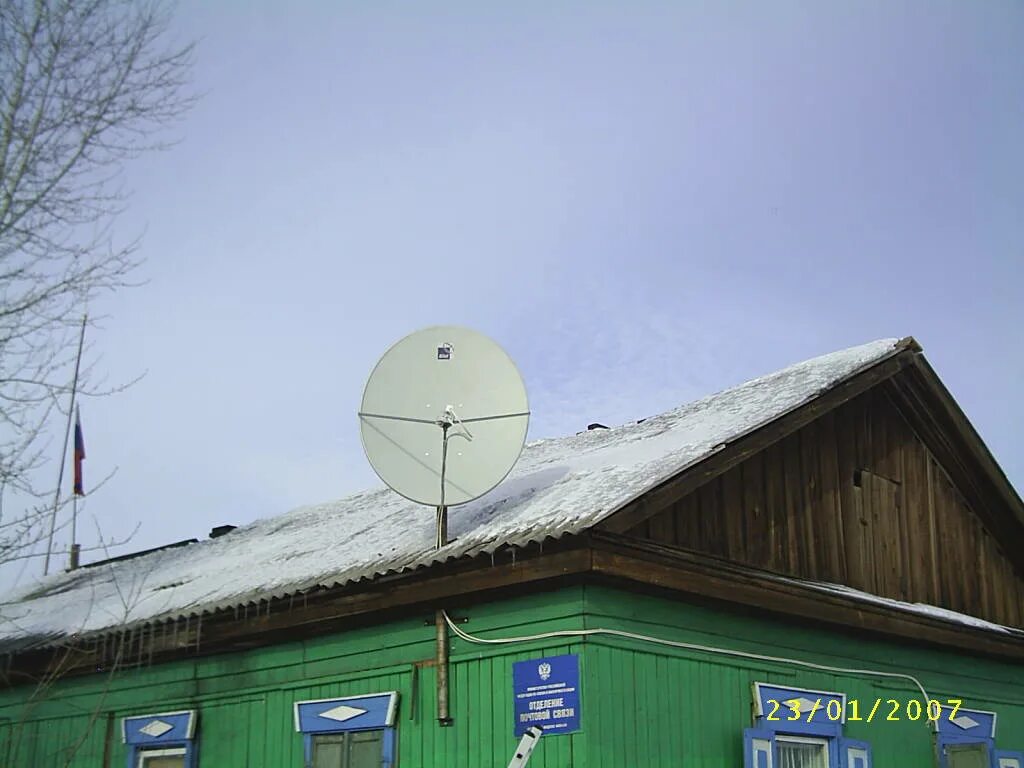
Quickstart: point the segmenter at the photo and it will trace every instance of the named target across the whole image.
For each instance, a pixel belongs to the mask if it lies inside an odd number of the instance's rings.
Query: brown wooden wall
[[[792,576],[838,583],[902,601],[927,603],[1015,627],[1024,627],[1024,581],[882,389],[876,387],[750,458],[631,530],[629,534],[709,553]]]

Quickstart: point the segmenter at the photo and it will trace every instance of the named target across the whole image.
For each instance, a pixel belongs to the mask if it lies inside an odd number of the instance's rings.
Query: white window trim
[[[801,743],[816,744],[828,747],[830,739],[825,737],[809,736],[781,733],[775,735],[776,741],[783,741],[795,743]]]

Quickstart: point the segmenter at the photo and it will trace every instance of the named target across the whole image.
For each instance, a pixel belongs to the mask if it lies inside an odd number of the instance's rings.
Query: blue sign
[[[380,729],[394,725],[398,694],[394,691],[376,694],[297,702],[295,704],[295,729],[305,733]]]
[[[996,727],[996,716],[994,712],[969,709],[941,704],[941,716],[935,722],[935,726],[940,736],[951,742],[965,742],[994,739]]]
[[[846,695],[842,693],[812,690],[774,685],[756,681],[753,685],[754,691],[754,713],[758,728],[795,734],[840,737],[846,717]]]
[[[515,723],[515,735],[520,736],[531,726],[540,727],[548,736],[576,732],[580,727],[579,657],[575,655],[564,655],[513,663],[513,680]]]
[[[187,741],[193,738],[195,727],[195,710],[189,710],[130,717],[125,717],[122,721],[122,741],[127,744],[145,744],[145,745]]]

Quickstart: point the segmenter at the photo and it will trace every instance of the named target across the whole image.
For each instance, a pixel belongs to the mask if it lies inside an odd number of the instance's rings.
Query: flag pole
[[[72,497],[71,540],[68,571],[78,569],[79,562],[80,546],[77,542],[77,534],[76,530],[77,520],[77,499],[82,490],[79,484],[81,479],[79,471],[80,464],[78,456],[81,426],[79,407],[75,404],[75,428],[76,434],[74,447],[75,455],[75,468],[74,472],[75,484],[73,488]]]
[[[61,488],[67,452],[68,442],[71,426],[72,415],[75,409],[75,399],[80,368],[80,364],[83,348],[85,331],[87,320],[87,314],[83,314],[71,392],[71,400],[64,439],[64,443],[59,466],[58,480],[51,517],[44,564],[44,576],[48,574]]]

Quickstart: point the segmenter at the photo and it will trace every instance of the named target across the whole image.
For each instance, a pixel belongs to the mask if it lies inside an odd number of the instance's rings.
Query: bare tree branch
[[[120,183],[123,166],[141,153],[166,147],[165,129],[191,107],[194,98],[186,92],[194,47],[168,44],[169,12],[161,0],[0,0],[0,564],[29,562],[48,533],[54,489],[35,487],[54,435],[49,422],[67,414],[67,398],[77,355],[78,330],[87,305],[104,294],[138,284],[139,239],[115,234],[115,226],[129,199]],[[57,652],[26,703],[20,724],[83,653],[78,632],[60,640]],[[78,393],[87,396],[111,394],[127,385],[104,387],[93,374],[97,360],[87,344]],[[119,585],[112,567],[108,568],[124,612],[110,618],[123,626],[140,596],[138,584]],[[102,699],[74,743],[56,745],[68,763],[85,742],[102,706]],[[108,684],[121,666],[126,639],[122,631],[112,657],[104,650],[103,663],[109,666]],[[5,605],[0,621],[18,630],[18,612]],[[113,545],[98,533],[98,549]],[[70,524],[64,513],[56,530]],[[95,493],[113,473],[90,489]]]
[[[161,0],[6,0],[0,4],[0,516],[4,491],[32,498],[52,494],[54,489],[34,487],[50,446],[49,421],[63,411],[75,354],[76,327],[91,299],[139,283],[132,275],[140,263],[138,239],[114,238],[114,225],[128,200],[119,182],[124,164],[141,153],[166,147],[165,129],[191,107],[194,98],[186,92],[193,53],[193,45],[167,45],[169,14]],[[16,519],[0,517],[0,562],[19,557],[38,539],[30,529],[41,521],[33,508]],[[80,394],[106,395],[121,388],[97,388],[88,355]]]

